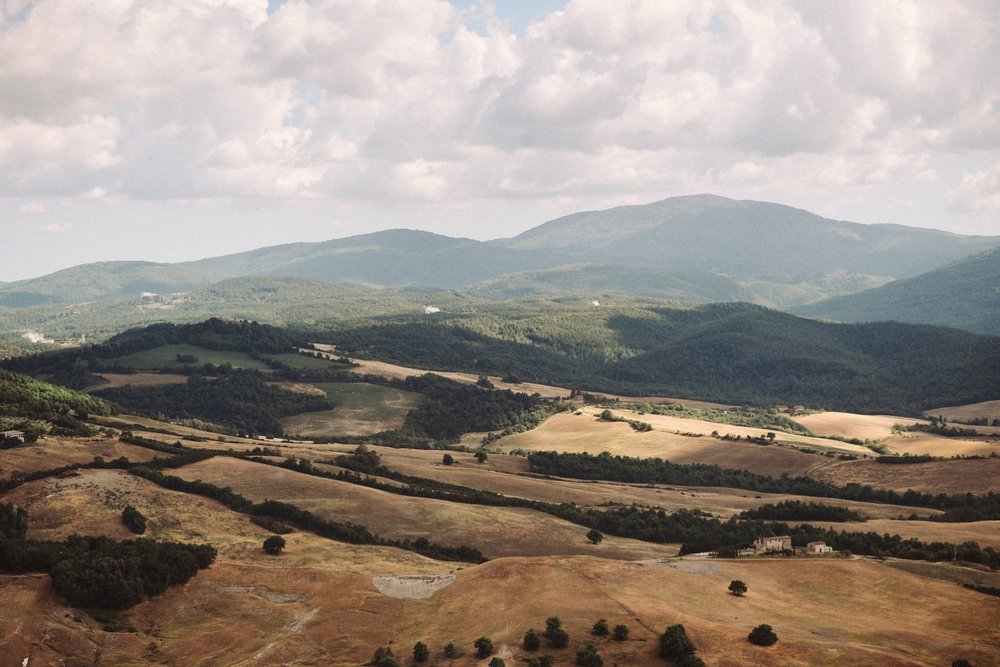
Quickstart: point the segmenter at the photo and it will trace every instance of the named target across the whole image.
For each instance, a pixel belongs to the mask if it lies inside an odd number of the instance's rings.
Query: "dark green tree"
[[[494,651],[494,645],[491,639],[485,636],[481,636],[474,641],[473,644],[477,654],[481,658],[486,658]]]
[[[142,514],[134,507],[130,505],[122,511],[122,519],[124,524],[134,533],[139,534],[143,534],[146,529],[146,517]]]
[[[444,647],[443,652],[444,656],[448,658],[454,658],[458,656],[458,650],[453,642],[450,642]]]
[[[592,627],[591,634],[598,636],[604,636],[608,635],[610,631],[609,626],[607,620],[602,618],[595,622]]]
[[[740,596],[744,595],[748,589],[746,584],[740,580],[732,580],[728,588],[728,589],[733,595]]]
[[[442,458],[443,465],[449,466],[454,463],[454,456],[449,453],[445,453]]]
[[[684,626],[680,624],[676,624],[667,628],[660,638],[660,652],[661,656],[669,660],[677,661],[681,660],[684,656],[696,654],[696,650],[693,644],[687,636]]]
[[[770,646],[777,642],[778,638],[769,624],[761,624],[754,628],[748,635],[748,640],[752,643],[759,646]]]
[[[378,647],[375,652],[369,664],[375,667],[400,667],[400,663],[395,657],[390,647]]]
[[[569,642],[569,635],[562,627],[561,620],[556,616],[551,616],[546,621],[546,625],[545,636],[553,647],[558,648],[565,648]]]
[[[479,463],[483,463],[487,460],[488,456],[487,452],[483,450],[477,450],[474,455],[477,462]]]
[[[0,503],[0,538],[8,538],[19,539],[23,538],[26,533],[28,524],[27,515],[27,511],[22,508],[18,508],[9,503]]]
[[[498,657],[493,657],[488,664],[488,667],[506,667],[506,663],[503,659]]]
[[[578,650],[576,654],[575,661],[576,665],[583,667],[603,667],[603,660],[599,655],[596,647],[589,642],[586,646]]]
[[[522,643],[523,649],[530,651],[537,651],[540,647],[541,642],[539,634],[533,629],[529,629],[525,634]]]
[[[595,529],[592,529],[587,532],[586,537],[595,545],[600,543],[603,539],[603,534],[599,531]]]
[[[286,541],[280,535],[273,535],[264,540],[263,548],[268,554],[277,555],[282,552],[286,545]]]
[[[417,641],[412,650],[413,658],[416,662],[421,662],[426,661],[430,655],[429,647],[421,641]]]
[[[623,624],[619,624],[614,627],[612,634],[612,638],[617,641],[623,641],[627,640],[629,634],[629,630],[627,626]]]

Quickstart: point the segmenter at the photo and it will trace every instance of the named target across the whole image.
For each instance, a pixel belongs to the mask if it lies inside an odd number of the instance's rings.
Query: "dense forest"
[[[925,408],[974,402],[995,397],[1000,391],[1000,344],[996,338],[936,327],[889,323],[837,325],[807,320],[747,304],[720,304],[672,306],[635,300],[623,307],[565,305],[548,302],[530,310],[523,304],[507,313],[488,310],[478,314],[438,315],[424,319],[400,318],[354,324],[338,323],[312,336],[316,341],[337,343],[344,352],[428,368],[443,368],[502,375],[515,374],[525,380],[634,395],[670,395],[746,405],[798,404],[849,411],[915,414]]]
[[[282,435],[281,417],[308,412],[332,409],[333,405],[326,397],[284,390],[270,383],[257,371],[235,369],[213,380],[194,374],[186,384],[174,384],[151,386],[128,386],[102,390],[97,394],[136,412],[178,419],[196,418],[218,423],[247,434]]]
[[[0,370],[0,430],[19,430],[25,433],[25,438],[31,442],[44,433],[53,432],[59,434],[89,434],[89,427],[80,420],[89,415],[110,415],[114,407],[100,398],[37,380],[21,374]]]

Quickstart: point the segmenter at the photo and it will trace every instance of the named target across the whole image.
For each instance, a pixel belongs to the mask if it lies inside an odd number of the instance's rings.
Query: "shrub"
[[[454,643],[450,642],[444,647],[443,652],[444,656],[448,658],[454,658],[458,656],[458,650]]]
[[[488,459],[488,455],[484,450],[479,450],[474,453],[475,458],[478,463],[483,463]]]
[[[688,655],[694,655],[696,650],[693,644],[687,636],[684,626],[680,624],[676,624],[667,628],[660,638],[660,650],[661,656],[669,660],[679,661],[684,657]]]
[[[770,646],[777,642],[778,638],[769,624],[761,624],[754,628],[748,635],[748,640],[752,643],[759,646]]]
[[[569,642],[569,635],[562,627],[561,620],[556,616],[551,616],[546,621],[546,625],[545,636],[553,647],[558,648],[563,648],[567,646]]]
[[[535,651],[539,649],[541,642],[539,634],[533,629],[529,629],[525,634],[522,643],[523,649],[530,651]]]
[[[379,647],[376,650],[369,664],[375,667],[400,667],[400,663],[395,657],[390,647]]]
[[[454,463],[454,456],[448,453],[445,453],[442,458],[443,465],[449,466]]]
[[[412,651],[413,659],[417,662],[422,662],[427,660],[430,656],[430,652],[426,644],[419,640],[414,646]]]
[[[493,657],[488,664],[488,667],[506,667],[505,661],[498,657]]]
[[[480,658],[484,658],[488,656],[493,652],[494,648],[492,640],[485,636],[481,636],[473,642],[477,654]]]
[[[608,625],[607,620],[602,618],[595,622],[592,627],[591,634],[598,636],[604,636],[608,635],[610,631]]]
[[[277,555],[282,552],[286,545],[284,538],[278,535],[272,535],[264,540],[263,547],[264,551],[271,555]]]
[[[612,638],[617,641],[624,641],[628,639],[629,630],[627,626],[623,624],[619,624],[614,627],[612,634]]]
[[[746,584],[740,580],[732,580],[728,588],[728,590],[733,594],[737,596],[741,596],[746,593],[748,589]]]
[[[140,513],[137,509],[130,505],[122,511],[122,519],[124,524],[135,534],[143,534],[146,529],[146,517]]]
[[[603,667],[603,660],[599,655],[595,646],[588,643],[585,647],[578,650],[575,659],[576,665],[583,667]]]
[[[603,539],[603,534],[599,531],[595,529],[591,529],[586,535],[588,539],[594,544],[600,543]]]

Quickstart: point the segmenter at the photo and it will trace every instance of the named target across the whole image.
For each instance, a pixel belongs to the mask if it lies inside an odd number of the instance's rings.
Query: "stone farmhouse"
[[[753,545],[753,549],[758,552],[779,551],[788,550],[792,550],[792,544],[791,537],[786,535],[781,536],[763,537],[754,541]]]

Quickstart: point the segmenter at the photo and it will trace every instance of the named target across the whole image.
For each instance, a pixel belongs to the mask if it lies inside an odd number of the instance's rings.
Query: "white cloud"
[[[960,210],[969,210],[982,213],[1000,213],[1000,161],[989,168],[964,175],[956,187],[948,191],[949,203],[954,207]]]
[[[39,0],[31,5],[7,0],[0,44],[0,195],[43,199],[97,191],[114,200],[303,199],[355,204],[417,202],[454,206],[499,199],[612,203],[695,189],[740,193],[797,192],[812,198],[844,196],[842,188],[863,194],[912,182],[943,189],[968,155],[1000,151],[1000,44],[995,5],[989,2],[937,3],[891,2],[690,2],[575,0],[514,35],[488,6],[459,10],[444,0],[290,0],[268,17],[266,0],[108,0]],[[980,192],[964,182],[950,197]]]

